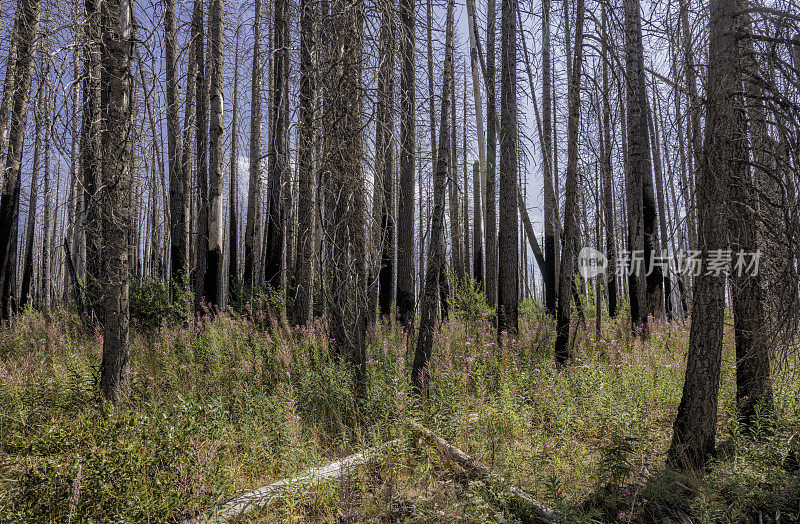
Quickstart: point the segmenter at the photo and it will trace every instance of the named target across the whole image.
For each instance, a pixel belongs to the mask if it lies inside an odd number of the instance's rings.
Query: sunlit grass
[[[799,481],[781,468],[789,436],[800,427],[800,387],[793,369],[775,370],[776,422],[764,422],[754,440],[737,423],[734,401],[733,334],[726,329],[719,420],[722,453],[706,474],[677,476],[663,467],[682,386],[689,325],[654,322],[647,341],[631,337],[626,319],[604,320],[598,339],[591,318],[577,328],[574,363],[561,370],[552,365],[553,324],[538,308],[525,307],[520,336],[498,343],[490,322],[482,316],[441,323],[435,340],[430,399],[415,407],[408,378],[413,348],[398,325],[377,324],[371,334],[367,365],[368,388],[364,399],[353,397],[350,370],[329,358],[324,325],[296,330],[262,310],[225,310],[187,323],[132,329],[132,399],[116,408],[97,403],[96,380],[102,344],[100,332],[85,332],[76,316],[58,310],[45,315],[32,310],[0,330],[0,519],[47,521],[165,521],[198,511],[243,489],[259,486],[410,432],[404,423],[411,415],[545,503],[576,518],[601,520],[688,515],[700,521],[738,521],[782,511],[785,519],[798,518]],[[387,514],[401,519],[458,518],[475,521],[496,520],[504,515],[504,506],[487,487],[454,473],[431,452],[407,439],[389,458],[344,482],[303,487],[256,519],[359,520]]]

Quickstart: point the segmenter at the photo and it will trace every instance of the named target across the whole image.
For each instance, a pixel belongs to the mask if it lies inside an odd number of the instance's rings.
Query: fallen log
[[[297,484],[314,483],[325,480],[339,480],[359,466],[367,464],[383,456],[385,452],[399,443],[399,438],[316,468],[310,468],[294,478],[280,480],[259,488],[245,491],[220,505],[202,512],[197,516],[184,520],[182,524],[209,524],[219,522],[227,522],[241,517],[253,511],[259,510],[289,495],[292,487]]]
[[[410,419],[409,424],[413,431],[432,444],[443,457],[455,463],[474,476],[487,480],[507,493],[526,513],[520,516],[532,522],[539,521],[551,523],[563,523],[568,522],[551,509],[539,502],[523,490],[507,481],[501,476],[493,472],[478,460],[465,453],[417,422]]]

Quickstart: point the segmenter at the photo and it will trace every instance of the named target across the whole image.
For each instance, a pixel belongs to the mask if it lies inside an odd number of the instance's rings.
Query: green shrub
[[[468,277],[465,282],[457,284],[451,291],[449,302],[452,312],[456,318],[468,321],[478,321],[482,319],[489,318],[494,315],[494,309],[489,306],[484,292],[481,285],[474,279]],[[451,278],[451,282],[457,282],[457,279]]]
[[[130,314],[133,321],[144,327],[155,327],[160,325],[165,321],[176,321],[188,318],[191,314],[193,306],[193,295],[188,285],[182,286],[176,290],[174,299],[170,299],[170,283],[156,276],[140,277],[136,276],[130,279]]]

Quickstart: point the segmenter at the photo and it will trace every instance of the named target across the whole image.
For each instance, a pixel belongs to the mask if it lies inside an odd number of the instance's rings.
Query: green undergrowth
[[[416,406],[410,394],[409,372],[413,348],[398,325],[377,323],[369,339],[365,398],[354,397],[350,369],[330,358],[324,325],[293,329],[282,318],[246,305],[197,318],[193,323],[171,322],[136,324],[132,332],[132,397],[118,406],[99,404],[96,392],[102,340],[100,331],[87,331],[76,316],[59,309],[48,313],[30,311],[0,329],[0,522],[170,522],[226,499],[240,490],[260,486],[395,438],[411,436],[405,421],[413,417],[547,505],[578,521],[643,521],[686,518],[699,522],[789,521],[800,518],[800,479],[785,468],[790,436],[800,428],[800,386],[791,362],[774,373],[775,415],[759,417],[755,428],[744,428],[737,420],[734,402],[733,333],[726,330],[720,400],[718,456],[704,473],[678,474],[663,464],[682,387],[689,325],[655,323],[647,341],[630,337],[627,319],[603,320],[598,339],[592,318],[576,330],[575,361],[562,370],[552,366],[553,324],[535,304],[524,305],[519,338],[498,342],[490,324],[491,313],[469,301],[436,331],[430,398]],[[515,521],[515,510],[498,490],[441,461],[434,451],[412,438],[402,438],[402,444],[377,463],[354,472],[342,481],[295,487],[289,497],[248,520],[352,522]]]

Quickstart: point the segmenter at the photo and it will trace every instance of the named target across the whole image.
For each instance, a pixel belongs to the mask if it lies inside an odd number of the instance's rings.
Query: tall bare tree
[[[38,31],[40,4],[40,0],[20,0],[17,7],[18,11],[14,31],[12,35],[16,57],[13,86],[14,86],[8,149],[3,180],[2,196],[0,198],[0,294],[3,320],[11,319],[13,305],[13,293],[16,270],[17,237],[20,196],[22,153],[34,65],[34,57]]]
[[[195,179],[197,189],[195,215],[197,223],[194,248],[196,259],[195,287],[197,302],[196,307],[203,298],[214,301],[215,296],[207,296],[206,282],[207,260],[209,241],[208,233],[209,219],[208,180],[208,89],[204,51],[205,45],[204,15],[203,10],[204,4],[203,0],[195,0],[191,27],[192,37],[191,44],[194,48],[195,74],[195,136],[196,162]]]
[[[584,0],[577,0],[576,5],[575,39],[574,58],[571,70],[568,95],[568,152],[565,193],[564,227],[564,239],[559,276],[559,289],[557,315],[557,333],[555,345],[555,358],[557,363],[564,364],[571,358],[568,345],[571,315],[571,300],[573,296],[575,265],[575,250],[578,234],[578,135],[580,120],[580,87],[583,57]]]
[[[400,34],[400,128],[399,161],[399,188],[397,218],[397,277],[396,300],[399,320],[409,326],[413,319],[415,299],[414,223],[415,211],[415,157],[416,153],[415,130],[415,18],[415,0],[399,0]]]
[[[131,59],[133,43],[132,11],[128,0],[100,0],[102,33],[101,48],[102,66],[101,89],[102,143],[103,147],[102,164],[103,187],[101,191],[103,247],[104,251],[103,277],[105,319],[103,333],[103,354],[100,371],[100,396],[106,400],[118,400],[128,397],[130,392],[129,307],[129,247],[131,174],[130,169],[130,134],[132,118],[131,97],[132,86],[131,73]]]
[[[166,106],[168,161],[170,182],[170,244],[171,278],[176,285],[185,284],[188,267],[188,231],[187,220],[189,188],[188,170],[184,170],[181,160],[181,152],[177,68],[177,30],[175,6],[175,0],[164,0],[165,63],[166,85]],[[186,105],[191,106],[190,100]]]
[[[438,147],[434,176],[434,203],[428,252],[428,270],[425,276],[424,292],[421,299],[421,315],[419,331],[412,369],[412,383],[417,394],[427,396],[429,377],[429,365],[432,352],[434,329],[436,321],[440,272],[434,269],[441,266],[444,255],[443,239],[445,196],[450,150],[449,127],[448,123],[449,105],[452,99],[453,79],[453,8],[454,0],[448,0],[447,10],[444,73]]]
[[[485,83],[487,95],[487,151],[485,220],[485,266],[486,272],[485,287],[487,300],[490,306],[495,307],[497,303],[497,262],[498,258],[497,241],[497,183],[496,176],[497,134],[495,78],[496,78],[495,57],[496,17],[496,0],[489,0],[487,12],[486,65],[486,74]]]
[[[332,40],[323,70],[329,75],[329,83],[324,90],[324,119],[325,123],[323,176],[331,180],[328,189],[332,194],[329,200],[334,207],[326,226],[326,233],[332,240],[332,254],[328,270],[330,287],[327,292],[329,302],[331,343],[334,356],[345,358],[353,370],[356,389],[358,396],[366,394],[365,371],[366,331],[369,314],[367,297],[366,266],[367,245],[365,224],[366,210],[363,165],[362,117],[361,113],[362,95],[361,75],[362,65],[364,5],[362,1],[333,0],[326,33]]]
[[[232,111],[230,168],[229,207],[229,233],[228,276],[228,301],[232,302],[237,298],[240,286],[239,273],[239,231],[240,217],[238,197],[239,190],[238,169],[238,114],[239,104],[238,100],[239,86],[239,32],[240,26],[237,25],[235,39],[234,62],[233,97]]]
[[[300,6],[300,60],[299,105],[297,143],[298,197],[298,220],[299,226],[297,246],[297,292],[294,303],[294,321],[299,325],[307,325],[313,318],[314,273],[316,256],[316,227],[317,195],[316,186],[317,178],[318,100],[319,96],[317,68],[319,64],[318,59],[318,20],[320,12],[317,0],[302,0]]]
[[[377,114],[375,146],[376,150],[376,183],[373,197],[378,205],[380,264],[378,279],[378,304],[381,315],[386,316],[390,315],[394,288],[394,255],[395,233],[394,202],[394,121],[395,29],[395,4],[393,0],[386,0],[381,3],[381,27],[380,31]]]
[[[517,202],[518,153],[517,148],[517,79],[516,74],[517,60],[517,46],[516,31],[517,9],[516,0],[503,0],[501,20],[501,100],[500,155],[500,222],[503,226],[500,231],[499,241],[498,288],[498,331],[514,336],[518,330],[519,276],[519,232]]]
[[[615,225],[616,213],[614,208],[613,193],[612,160],[610,89],[608,78],[608,47],[610,43],[608,39],[607,28],[608,23],[605,3],[602,7],[601,36],[603,41],[601,50],[602,72],[602,118],[601,125],[602,129],[601,146],[602,157],[600,165],[603,193],[603,208],[605,228],[606,254],[609,264],[607,271],[606,281],[609,318],[616,317],[618,295],[616,273],[616,229]]]
[[[247,210],[245,232],[244,263],[243,272],[243,285],[251,288],[254,284],[254,275],[257,274],[256,267],[260,258],[261,220],[260,212],[261,206],[261,183],[262,100],[261,93],[262,74],[261,55],[261,0],[255,0],[253,28],[253,55],[251,85],[250,119],[249,177]]]
[[[223,288],[223,236],[222,232],[223,210],[222,193],[224,177],[223,168],[223,144],[222,140],[223,128],[224,46],[223,41],[224,21],[223,0],[211,0],[209,8],[209,33],[210,109],[209,134],[210,148],[209,163],[208,224],[208,246],[204,284],[204,295],[210,303],[218,305],[222,304]]]
[[[742,170],[746,169],[747,153],[740,134],[744,128],[741,100],[742,83],[734,65],[739,63],[737,19],[741,6],[740,0],[710,0],[710,31],[707,85],[707,105],[705,137],[697,175],[698,239],[702,259],[706,260],[710,252],[727,249],[728,239],[726,224],[728,188],[732,182],[741,180]],[[715,451],[715,444],[725,301],[725,276],[704,270],[695,279],[689,346],[682,397],[674,425],[669,457],[677,466],[688,467],[702,466]]]
[[[631,258],[631,265],[628,269],[628,280],[631,320],[634,326],[644,328],[648,317],[648,297],[644,264],[644,259],[648,256],[646,234],[644,192],[645,179],[651,170],[651,163],[649,145],[647,102],[644,83],[644,69],[640,13],[640,5],[638,0],[624,0],[626,38],[626,87],[627,145],[626,189],[628,216],[628,248]]]
[[[32,171],[29,195],[29,200],[25,238],[25,252],[23,260],[23,272],[21,285],[19,306],[22,310],[32,297],[31,285],[33,278],[33,259],[35,235],[35,227],[37,212],[39,174],[42,154],[42,122],[46,110],[44,97],[46,77],[45,69],[50,69],[45,66],[46,60],[40,59],[39,81],[37,91],[37,102],[34,110],[35,130],[34,135],[35,139]],[[40,46],[39,54],[42,58],[43,50]],[[40,34],[40,40],[44,36]],[[45,227],[49,226],[45,221]],[[44,236],[45,242],[48,237]]]
[[[542,115],[543,135],[544,203],[544,254],[547,268],[543,277],[545,304],[548,311],[554,316],[556,315],[557,289],[556,278],[558,262],[557,241],[557,235],[559,230],[557,217],[558,205],[553,179],[553,136],[552,109],[553,105],[552,88],[550,22],[550,0],[542,0]]]
[[[284,221],[286,212],[282,196],[283,186],[288,183],[290,174],[288,163],[288,111],[289,95],[288,91],[289,41],[289,9],[288,0],[277,0],[274,5],[273,32],[274,43],[273,86],[270,128],[270,141],[268,147],[269,177],[268,182],[268,217],[266,223],[265,265],[264,263],[265,281],[277,289],[281,286],[285,250]]]

